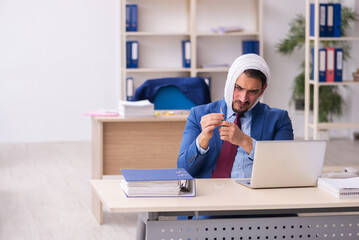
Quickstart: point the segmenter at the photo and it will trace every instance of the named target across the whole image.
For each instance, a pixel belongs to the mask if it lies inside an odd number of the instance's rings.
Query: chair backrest
[[[177,77],[175,78],[169,78],[151,79],[144,82],[141,86],[137,88],[134,97],[134,101],[142,100],[147,99],[154,104],[154,108],[159,110],[162,109],[182,109],[187,110],[197,105],[206,104],[210,102],[210,95],[208,86],[202,78],[196,77]]]
[[[173,86],[167,86],[159,89],[155,96],[153,103],[154,103],[154,108],[157,110],[172,109],[176,110],[180,109],[187,110],[197,105],[192,101],[180,90],[177,87]]]

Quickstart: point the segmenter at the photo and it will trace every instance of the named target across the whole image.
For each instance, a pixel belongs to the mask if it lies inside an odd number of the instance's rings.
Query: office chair
[[[154,108],[157,110],[170,109],[174,110],[179,109],[187,110],[197,105],[206,104],[210,102],[210,95],[208,86],[202,78],[196,77],[177,77],[173,78],[168,78],[150,79],[145,82],[138,88],[136,90],[134,97],[134,101],[142,100],[147,99],[154,104]]]

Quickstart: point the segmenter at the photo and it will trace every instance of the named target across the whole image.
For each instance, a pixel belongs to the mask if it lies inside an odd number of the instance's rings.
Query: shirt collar
[[[253,114],[254,105],[250,110],[244,113],[244,117],[250,120],[252,118]],[[237,114],[233,111],[232,107],[227,107],[226,119],[230,118],[231,117],[235,114]]]

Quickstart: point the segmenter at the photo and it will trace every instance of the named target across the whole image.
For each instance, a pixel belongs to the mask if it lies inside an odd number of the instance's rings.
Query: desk
[[[92,117],[92,179],[102,179],[104,175],[117,175],[121,174],[120,168],[177,168],[177,161],[182,135],[189,111],[174,111],[174,115],[163,116],[164,111],[158,111],[162,115],[146,118],[101,117]],[[102,203],[94,193],[92,195],[92,210],[99,223],[102,223]]]
[[[123,192],[118,190],[120,186],[120,180],[92,180],[91,184],[97,195],[106,206],[110,212],[145,212],[150,213],[146,220],[146,239],[218,239],[312,239],[359,239],[359,215],[325,216],[250,218],[245,218],[169,221],[158,221],[160,216],[201,215],[230,215],[275,214],[337,212],[359,212],[359,199],[338,199],[315,187],[303,188],[259,189],[250,189],[236,183],[231,179],[196,179],[197,197],[169,198],[147,198],[127,198]],[[343,238],[335,238],[342,234]]]

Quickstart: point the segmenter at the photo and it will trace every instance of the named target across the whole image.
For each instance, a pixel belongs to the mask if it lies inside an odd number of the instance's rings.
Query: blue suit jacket
[[[180,168],[185,168],[193,177],[202,178],[210,178],[215,168],[223,142],[220,138],[218,127],[215,129],[209,143],[209,150],[205,155],[200,155],[196,147],[196,139],[202,130],[200,125],[201,117],[210,113],[220,113],[220,106],[225,114],[227,110],[226,104],[224,99],[209,104],[197,106],[191,109],[183,134],[177,165]],[[259,102],[253,109],[253,114],[251,124],[251,137],[258,141],[261,140],[293,140],[294,138],[292,125],[289,117],[287,111],[269,107],[268,105]]]

